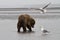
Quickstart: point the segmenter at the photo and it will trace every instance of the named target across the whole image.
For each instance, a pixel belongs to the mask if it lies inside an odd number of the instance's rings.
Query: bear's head
[[[35,22],[35,20],[31,18],[30,23],[32,28],[34,28]]]

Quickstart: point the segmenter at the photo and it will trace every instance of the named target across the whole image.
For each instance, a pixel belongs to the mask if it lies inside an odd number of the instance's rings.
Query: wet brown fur
[[[23,32],[26,32],[26,28],[28,28],[30,32],[31,31],[33,30],[30,28],[34,28],[35,21],[31,16],[27,14],[22,14],[24,15],[19,15],[18,19],[17,28],[19,33],[20,31],[21,26],[23,28]]]

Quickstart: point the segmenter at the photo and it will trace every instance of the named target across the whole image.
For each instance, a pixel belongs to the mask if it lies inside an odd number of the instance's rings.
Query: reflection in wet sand
[[[59,32],[60,28],[59,26],[60,26],[60,17],[58,15],[59,18],[58,19],[56,18],[50,18],[52,17],[48,18],[50,17],[45,18],[41,17],[43,18],[35,18],[36,22],[35,27],[33,30],[33,32],[28,32],[24,33],[22,32],[18,33],[17,30],[16,25],[17,27],[16,23],[17,25],[17,16],[0,16],[0,40],[59,40],[60,38],[60,30]],[[46,29],[50,31],[50,33],[46,35],[41,33],[40,25],[43,25]]]

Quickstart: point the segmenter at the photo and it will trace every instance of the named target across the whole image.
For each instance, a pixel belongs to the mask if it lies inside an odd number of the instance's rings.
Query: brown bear
[[[35,22],[35,21],[31,16],[27,14],[22,14],[24,15],[20,15],[18,18],[17,28],[19,33],[20,31],[21,26],[23,28],[23,32],[26,32],[26,28],[28,28],[31,33],[32,29],[30,28],[34,28]]]

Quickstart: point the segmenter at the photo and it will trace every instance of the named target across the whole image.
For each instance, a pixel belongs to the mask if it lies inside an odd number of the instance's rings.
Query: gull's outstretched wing
[[[42,9],[36,8],[29,8],[32,10],[40,10]]]
[[[51,3],[48,4],[41,9],[43,9],[47,8]]]

